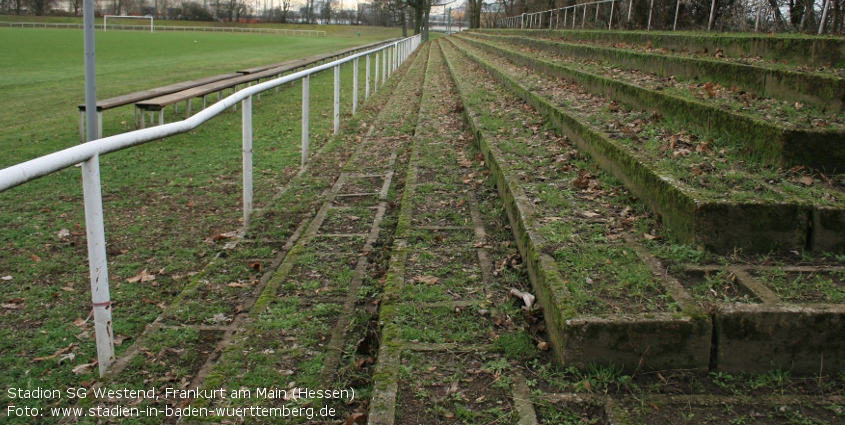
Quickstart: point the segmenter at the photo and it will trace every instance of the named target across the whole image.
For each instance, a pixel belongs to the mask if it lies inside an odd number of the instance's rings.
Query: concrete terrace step
[[[691,53],[700,52],[716,52],[721,49],[723,54],[730,57],[760,57],[770,60],[812,65],[832,65],[838,67],[845,67],[845,42],[842,38],[822,36],[815,37],[803,35],[799,37],[790,34],[762,35],[742,33],[694,33],[668,32],[568,30],[560,31],[546,30],[482,29],[475,31],[484,33],[553,38],[564,40],[617,44],[649,45],[674,51]]]
[[[766,371],[778,367],[812,375],[814,369],[842,370],[845,364],[830,358],[844,358],[845,346],[837,340],[845,310],[845,286],[841,286],[842,265],[822,259],[811,262],[812,266],[783,276],[784,267],[770,268],[771,254],[756,256],[737,252],[724,256],[699,251],[670,240],[665,229],[637,203],[632,203],[630,194],[610,172],[612,165],[598,167],[550,129],[539,115],[502,85],[525,92],[507,73],[466,46],[441,42],[474,134],[497,181],[535,289],[544,306],[549,335],[561,364],[587,368],[592,364],[616,364],[629,371],[677,368],[732,372]],[[803,286],[809,276],[824,276],[824,283]],[[521,75],[522,84],[535,85],[535,76]]]
[[[502,201],[493,189],[483,162],[472,150],[470,134],[466,130],[461,106],[437,43],[430,43],[425,82],[412,148],[379,319],[382,326],[381,343],[374,378],[374,389],[368,425],[459,423],[537,424],[537,420],[522,369],[514,365],[537,354],[536,343],[520,327],[528,325],[508,292],[513,288],[527,289],[530,285],[502,212]],[[533,310],[527,317],[537,317],[538,310]]]
[[[558,80],[517,66],[504,59],[458,42],[460,48],[521,98],[548,116],[558,128],[624,182],[652,208],[663,216],[663,220],[682,242],[718,251],[727,251],[737,248],[760,251],[775,249],[842,249],[845,235],[842,231],[845,214],[844,198],[835,176],[830,185],[805,187],[798,180],[785,178],[781,170],[751,160],[732,149],[689,129],[661,120],[659,116],[613,107],[611,99],[596,96],[577,84],[562,83]]]
[[[545,74],[576,82],[592,92],[631,106],[657,112],[686,125],[691,126],[712,137],[727,137],[730,142],[750,148],[753,156],[759,156],[769,163],[791,167],[801,165],[833,171],[845,167],[845,124],[840,113],[823,113],[821,109],[809,107],[801,112],[794,111],[789,115],[771,110],[779,107],[778,102],[746,95],[734,97],[730,94],[740,90],[726,89],[707,80],[683,81],[653,77],[638,70],[627,72],[604,62],[596,63],[591,60],[580,60],[545,49],[524,50],[524,38],[470,37],[462,38],[483,49]],[[707,88],[714,91],[718,89],[726,93],[717,97],[708,93]],[[692,92],[688,87],[703,88]]]
[[[840,111],[845,107],[845,79],[831,76],[803,73],[787,70],[767,68],[736,63],[671,55],[640,52],[628,49],[611,48],[586,44],[572,44],[525,37],[505,37],[511,41],[537,48],[546,49],[564,55],[582,58],[607,61],[621,67],[637,69],[667,77],[672,76],[684,77],[691,80],[704,79],[727,85],[735,85],[763,96],[793,102],[803,102],[813,104],[819,107]]]

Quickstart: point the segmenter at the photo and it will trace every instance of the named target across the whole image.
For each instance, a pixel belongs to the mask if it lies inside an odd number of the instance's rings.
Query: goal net
[[[110,28],[113,29],[140,30],[139,29],[145,30],[149,27],[150,32],[154,32],[154,16],[136,16],[114,15],[104,15],[103,30],[106,31]]]

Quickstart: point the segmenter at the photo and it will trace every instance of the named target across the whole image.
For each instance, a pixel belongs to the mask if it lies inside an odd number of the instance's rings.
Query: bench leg
[[[102,138],[103,137],[102,124],[102,112],[98,110],[97,115],[98,133],[98,138]]]
[[[85,112],[80,110],[79,131],[80,143],[85,143]]]
[[[138,128],[139,123],[138,116],[138,108],[136,105],[134,108],[134,118],[135,128]]]
[[[218,100],[217,99],[218,103],[221,99],[222,101],[222,95],[223,91],[221,90],[217,92],[218,96],[217,98]]]
[[[163,107],[160,111],[159,116],[159,125],[164,125],[164,113],[165,109]]]
[[[187,101],[186,99],[186,118],[189,118],[191,115],[191,113],[192,99],[188,99]]]
[[[143,129],[145,128],[146,122],[146,115],[147,111],[143,109],[140,115],[141,119],[140,124],[140,128]]]
[[[178,103],[174,103],[174,114],[177,114],[178,112]]]
[[[206,94],[202,95],[202,109],[205,109],[207,106],[208,108],[208,96],[209,95]]]

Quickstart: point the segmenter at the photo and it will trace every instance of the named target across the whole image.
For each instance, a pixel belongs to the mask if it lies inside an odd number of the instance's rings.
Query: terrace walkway
[[[493,35],[472,34],[424,44],[381,90],[256,217],[243,239],[227,245],[116,363],[103,385],[112,388],[158,387],[241,390],[242,397],[170,397],[139,401],[139,406],[160,408],[284,408],[290,423],[401,424],[736,423],[740,421],[836,423],[843,421],[845,267],[839,262],[844,242],[842,167],[777,170],[794,159],[776,148],[758,156],[730,135],[709,136],[694,125],[695,116],[668,120],[671,112],[659,99],[635,111],[637,91],[604,91],[597,77],[571,71],[601,65],[591,61],[554,67],[538,57],[567,60]],[[841,116],[816,112],[830,127],[805,126],[803,131],[821,131],[820,144],[841,143]],[[738,113],[730,116],[776,132],[767,122]],[[231,410],[201,421],[238,423]],[[281,423],[250,411],[244,423]],[[319,399],[304,390],[350,390]],[[686,99],[676,98],[706,110],[708,101]],[[102,399],[85,402],[115,407],[119,401]],[[170,416],[168,424],[198,420]],[[815,256],[790,253],[815,247]]]

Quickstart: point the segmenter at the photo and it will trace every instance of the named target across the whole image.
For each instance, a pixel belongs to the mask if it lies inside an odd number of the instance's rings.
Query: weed
[[[538,352],[534,342],[528,334],[524,332],[514,332],[501,335],[495,342],[496,347],[502,351],[509,359],[513,360],[522,361],[535,357]]]

